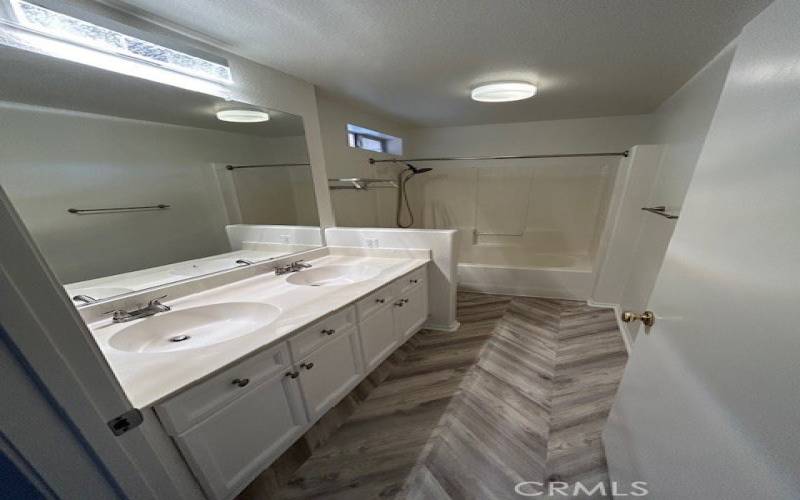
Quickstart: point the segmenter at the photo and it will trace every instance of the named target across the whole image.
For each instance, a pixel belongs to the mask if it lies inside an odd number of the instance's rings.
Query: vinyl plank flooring
[[[410,339],[363,384],[313,442],[311,453],[278,490],[265,497],[256,482],[240,496],[241,500],[258,498],[303,499],[361,499],[452,500],[519,499],[513,488],[520,481],[580,481],[588,487],[609,481],[600,437],[627,359],[613,312],[575,301],[501,296],[459,292],[458,317],[462,327],[456,332],[421,331]]]

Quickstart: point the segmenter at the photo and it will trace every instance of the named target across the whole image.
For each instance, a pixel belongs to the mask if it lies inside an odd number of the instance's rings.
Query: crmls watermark
[[[614,498],[625,497],[646,497],[649,493],[646,482],[642,481],[631,482],[630,488],[624,488],[614,481],[610,483],[601,482],[591,485],[587,485],[580,482],[569,483],[560,481],[545,482],[525,481],[517,484],[514,489],[517,494],[524,497],[555,496],[575,497],[581,495],[597,495],[610,496]]]

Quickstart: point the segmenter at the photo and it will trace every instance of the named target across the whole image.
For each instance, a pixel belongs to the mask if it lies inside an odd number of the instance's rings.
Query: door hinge
[[[143,414],[139,409],[133,408],[132,409],[109,421],[107,424],[115,436],[119,436],[140,425],[143,421]]]

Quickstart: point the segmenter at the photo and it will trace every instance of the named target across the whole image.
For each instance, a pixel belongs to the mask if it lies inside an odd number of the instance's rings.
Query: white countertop
[[[100,348],[133,406],[137,408],[147,407],[211,375],[245,357],[283,341],[306,326],[378,289],[405,274],[425,265],[430,259],[410,258],[391,258],[368,256],[329,255],[309,261],[314,267],[328,265],[362,265],[376,268],[379,272],[375,278],[346,285],[316,287],[291,285],[285,279],[292,274],[277,276],[273,273],[260,275],[165,303],[175,311],[224,302],[253,302],[270,304],[281,309],[277,319],[252,333],[213,345],[169,352],[129,352],[116,349],[109,344],[109,339],[122,329],[150,319],[146,318],[125,323],[114,323],[108,318],[88,324]]]

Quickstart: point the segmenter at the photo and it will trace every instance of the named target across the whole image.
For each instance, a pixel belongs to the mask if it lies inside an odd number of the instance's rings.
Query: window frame
[[[403,138],[379,131],[360,126],[352,123],[346,123],[347,142],[349,147],[375,153],[396,156],[402,155],[403,143]],[[375,148],[367,147],[364,144],[365,139],[379,146]]]
[[[374,135],[357,132],[348,131],[349,138],[348,143],[350,147],[380,153],[387,153],[387,139]],[[379,144],[379,150],[374,149],[364,146],[362,142],[364,138],[374,141]]]

